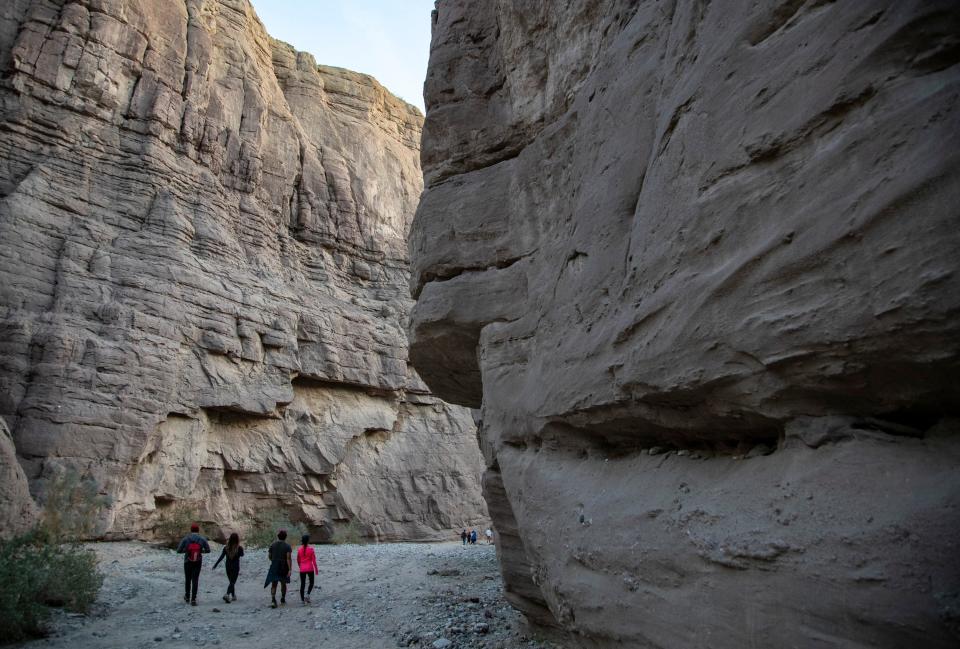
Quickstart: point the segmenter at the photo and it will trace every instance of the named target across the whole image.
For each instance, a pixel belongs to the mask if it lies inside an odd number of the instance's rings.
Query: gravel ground
[[[505,603],[493,545],[462,546],[458,543],[315,546],[321,571],[309,606],[299,602],[299,576],[294,573],[286,606],[271,610],[269,590],[262,587],[268,563],[265,550],[249,550],[242,562],[236,602],[227,604],[221,599],[227,582],[223,567],[210,571],[221,547],[215,546],[204,562],[197,608],[183,603],[182,556],[141,542],[90,544],[100,558],[100,568],[106,578],[95,608],[86,616],[55,612],[52,636],[27,643],[20,647],[122,648],[224,646],[232,649],[323,646],[338,649],[393,647],[499,649],[521,648],[562,649],[562,645],[533,637],[520,615]]]

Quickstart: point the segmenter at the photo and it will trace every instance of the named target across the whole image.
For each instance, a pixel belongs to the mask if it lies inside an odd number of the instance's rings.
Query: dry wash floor
[[[427,648],[546,648],[558,646],[528,638],[520,616],[504,602],[493,546],[480,545],[463,547],[459,543],[316,546],[321,572],[311,605],[304,606],[299,602],[297,573],[285,607],[269,609],[269,591],[262,588],[267,566],[265,551],[250,551],[242,562],[237,601],[226,605],[221,598],[227,584],[223,565],[211,573],[220,546],[204,561],[198,607],[183,604],[182,557],[140,542],[93,544],[106,579],[95,609],[87,616],[55,615],[55,635],[20,646],[33,648],[62,647],[66,649],[216,647],[233,649],[319,646],[334,649],[371,649],[404,646]]]

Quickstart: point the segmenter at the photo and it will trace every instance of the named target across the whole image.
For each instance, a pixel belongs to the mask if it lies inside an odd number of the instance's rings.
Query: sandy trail
[[[23,647],[118,648],[227,646],[231,649],[322,646],[337,649],[371,649],[397,646],[495,648],[531,647],[541,649],[561,646],[532,638],[519,615],[505,603],[493,546],[462,546],[458,543],[315,546],[320,570],[311,605],[303,606],[299,599],[299,576],[294,573],[285,608],[270,609],[269,590],[262,587],[268,565],[265,550],[249,550],[242,561],[236,602],[227,604],[221,599],[227,584],[223,564],[215,571],[210,571],[221,547],[212,543],[213,552],[205,558],[197,607],[183,603],[182,556],[144,543],[91,543],[106,579],[97,602],[89,617],[55,613],[53,636],[19,645]]]

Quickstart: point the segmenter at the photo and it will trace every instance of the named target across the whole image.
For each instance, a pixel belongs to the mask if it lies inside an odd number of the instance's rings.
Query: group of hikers
[[[472,544],[477,544],[478,536],[476,529],[472,529],[468,532],[464,527],[460,534],[461,541],[463,545]],[[493,543],[493,534],[492,530],[488,528],[484,532],[488,544]]]
[[[184,601],[196,606],[203,554],[207,554],[211,551],[207,539],[201,535],[199,525],[194,523],[189,534],[180,541],[177,552],[184,555],[185,594]],[[287,585],[291,582],[293,548],[286,542],[287,532],[282,529],[277,532],[277,540],[272,543],[267,553],[270,564],[264,586],[271,585],[271,608],[277,608],[276,591],[279,583],[281,594],[280,605],[286,605]],[[215,570],[224,559],[228,585],[223,599],[227,604],[236,601],[236,584],[240,570],[240,559],[245,555],[237,533],[232,533],[212,569]],[[310,596],[314,587],[315,576],[319,573],[315,552],[310,545],[310,535],[303,535],[296,554],[300,577],[300,598],[303,605],[311,604]]]
[[[184,601],[196,607],[199,582],[204,554],[210,553],[210,547],[206,538],[200,534],[199,524],[193,523],[189,533],[180,542],[176,551],[184,556],[184,567],[185,587]],[[271,587],[271,608],[278,608],[276,594],[279,583],[280,595],[279,605],[286,605],[287,586],[291,580],[293,561],[293,549],[286,541],[288,532],[282,528],[277,534],[277,538],[268,549],[270,565],[264,585]],[[211,570],[215,570],[224,560],[228,583],[223,599],[227,604],[236,601],[236,584],[240,571],[240,560],[244,555],[244,548],[240,544],[239,534],[233,532]],[[297,549],[296,556],[300,579],[300,598],[304,606],[311,603],[310,596],[314,588],[315,577],[319,572],[315,551],[310,544],[310,536],[305,534],[301,538],[301,544]],[[477,543],[478,535],[474,528],[468,532],[465,527],[459,534],[463,545]],[[493,531],[488,528],[484,533],[489,545],[493,541]]]

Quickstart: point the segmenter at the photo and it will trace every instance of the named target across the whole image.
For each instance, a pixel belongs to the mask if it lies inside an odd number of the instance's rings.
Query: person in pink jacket
[[[314,583],[315,575],[318,574],[318,567],[314,550],[310,545],[310,540],[309,535],[303,535],[301,539],[301,545],[297,551],[297,559],[300,577],[300,596],[301,600],[305,605],[310,603],[310,594],[314,587]],[[309,585],[307,588],[307,582],[309,578]]]

